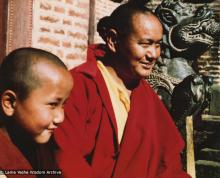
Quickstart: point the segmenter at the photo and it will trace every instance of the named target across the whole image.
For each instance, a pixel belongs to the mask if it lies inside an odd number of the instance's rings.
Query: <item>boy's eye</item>
[[[54,102],[50,103],[47,104],[52,108],[56,108],[54,107],[58,106],[58,103]]]

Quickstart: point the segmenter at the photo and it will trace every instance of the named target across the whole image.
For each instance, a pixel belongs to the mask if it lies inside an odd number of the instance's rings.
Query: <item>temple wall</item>
[[[96,25],[98,20],[102,17],[111,13],[111,12],[120,4],[109,0],[8,0],[9,3],[8,8],[8,14],[7,37],[6,53],[7,53],[16,48],[24,46],[31,46],[44,49],[52,52],[59,56],[64,61],[68,68],[72,68],[84,62],[85,62],[87,43],[96,42],[102,42],[96,31]],[[220,83],[220,47],[219,39],[216,39],[214,46],[203,55],[201,57],[198,61],[199,69],[201,73],[208,73],[215,77],[215,82]],[[220,14],[220,0],[216,0],[209,4],[215,11],[216,14]],[[149,5],[154,9],[162,0],[153,0]],[[90,12],[92,8],[93,13]],[[94,18],[91,18],[92,14]]]
[[[84,62],[86,57],[86,49],[89,42],[89,37],[94,40],[90,42],[101,42],[101,39],[96,32],[96,22],[102,17],[111,13],[119,4],[111,1],[101,0],[8,0],[8,16],[6,53],[8,53],[14,49],[19,47],[30,46],[43,49],[52,52],[60,57],[69,68],[72,68]],[[94,20],[92,23],[90,17],[92,5],[94,9]],[[91,38],[89,30],[92,26],[94,34]]]
[[[89,6],[89,0],[68,0],[64,1],[56,0],[35,0],[33,4],[33,18],[32,41],[32,46],[43,49],[48,50],[59,56],[65,63],[69,68],[84,62],[85,57],[88,38],[88,32]]]

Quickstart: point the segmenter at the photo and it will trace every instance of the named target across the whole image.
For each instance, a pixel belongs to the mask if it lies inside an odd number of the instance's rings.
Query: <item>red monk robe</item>
[[[69,178],[186,178],[190,177],[181,169],[180,153],[183,148],[184,144],[170,116],[156,94],[145,80],[141,80],[138,86],[132,91],[131,98],[131,105],[126,125],[121,143],[118,142],[116,120],[108,91],[104,80],[96,64],[96,59],[104,56],[104,52],[100,46],[92,45],[88,51],[88,58],[87,62],[71,71],[74,79],[75,83],[72,93],[65,107],[66,117],[64,123],[55,131],[55,139],[61,149],[56,155],[57,162],[63,173],[63,176]]]
[[[0,130],[0,170],[4,170],[7,177],[8,178],[35,178],[35,176],[30,174],[20,174],[16,171],[20,171],[25,170],[28,172],[30,172],[27,170],[32,170],[32,168],[26,159],[19,150],[11,141],[5,134],[1,128]],[[0,176],[1,178],[1,174],[0,172]]]

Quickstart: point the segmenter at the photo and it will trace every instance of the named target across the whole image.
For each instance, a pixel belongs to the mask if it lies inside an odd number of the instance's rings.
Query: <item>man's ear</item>
[[[5,115],[9,117],[13,115],[15,110],[15,107],[17,96],[12,90],[5,90],[2,95],[1,98],[1,106],[3,111]]]
[[[110,29],[107,35],[106,42],[109,49],[114,53],[117,51],[117,46],[119,41],[118,38],[118,34],[116,30],[112,29]]]

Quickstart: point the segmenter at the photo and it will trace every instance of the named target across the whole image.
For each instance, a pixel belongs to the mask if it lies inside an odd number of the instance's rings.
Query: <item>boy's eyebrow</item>
[[[65,98],[60,97],[56,98],[56,101],[60,102],[65,101],[64,102],[69,98]],[[64,100],[64,99],[65,99],[66,100]]]
[[[57,101],[60,101],[58,102],[63,101],[64,98],[60,98],[62,97],[58,98],[57,97]]]
[[[58,98],[54,98],[53,101],[58,102],[62,101],[62,98],[60,97],[56,97]]]

